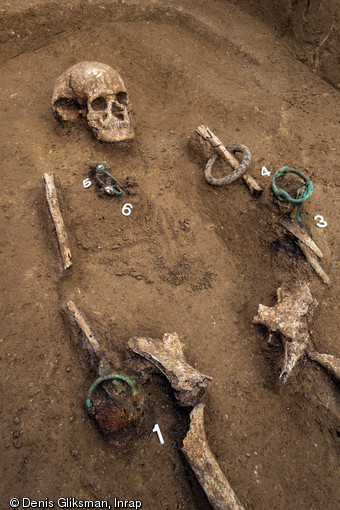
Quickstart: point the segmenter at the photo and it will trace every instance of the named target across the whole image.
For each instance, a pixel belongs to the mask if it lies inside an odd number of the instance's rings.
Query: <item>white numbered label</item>
[[[317,221],[319,222],[315,225],[321,228],[323,228],[327,227],[327,221],[324,220],[323,216],[319,215],[316,215],[314,218],[315,221]]]
[[[89,178],[85,178],[87,179],[83,180],[83,187],[85,188],[89,188],[91,185],[92,184]]]
[[[264,165],[261,169],[261,176],[270,176],[271,174],[271,172],[267,170],[267,169]]]
[[[122,214],[125,216],[129,216],[131,213],[132,208],[133,208],[132,204],[128,203],[126,203],[122,208]]]
[[[162,435],[158,424],[155,424],[154,429],[153,427],[153,432],[156,432],[158,436],[158,438],[160,442],[160,444],[164,444],[164,440]]]

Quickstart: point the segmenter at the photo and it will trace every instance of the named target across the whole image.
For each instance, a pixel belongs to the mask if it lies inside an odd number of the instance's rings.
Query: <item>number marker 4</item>
[[[89,188],[91,185],[92,184],[89,178],[85,178],[87,179],[83,180],[83,187],[85,188]]]
[[[271,174],[271,172],[267,170],[267,169],[264,165],[261,169],[261,176],[270,176]]]
[[[314,218],[315,221],[319,220],[317,224],[316,222],[316,226],[323,228],[327,227],[327,221],[324,220],[323,216],[319,215],[316,215]]]

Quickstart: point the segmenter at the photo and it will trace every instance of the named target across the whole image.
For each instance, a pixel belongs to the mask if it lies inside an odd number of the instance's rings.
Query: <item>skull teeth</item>
[[[128,120],[122,120],[124,121],[119,120],[117,121],[115,121],[114,124],[117,128],[121,128],[129,126],[129,124],[130,124]]]

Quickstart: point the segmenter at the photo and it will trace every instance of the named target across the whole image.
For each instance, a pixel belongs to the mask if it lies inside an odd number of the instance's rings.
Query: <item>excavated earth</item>
[[[312,317],[311,336],[318,351],[340,357],[339,262],[339,92],[296,58],[286,39],[283,43],[276,29],[236,2],[212,0],[140,1],[1,1],[1,203],[1,288],[2,294],[1,359],[2,467],[1,508],[8,508],[11,497],[57,503],[59,498],[108,501],[114,509],[115,499],[141,500],[145,509],[194,510],[211,508],[180,450],[189,425],[189,409],[179,408],[167,380],[154,369],[143,383],[145,406],[140,421],[125,432],[107,439],[87,415],[84,397],[97,374],[91,372],[79,337],[73,333],[61,309],[71,298],[88,318],[103,348],[116,360],[117,369],[132,373],[140,362],[127,351],[130,337],[161,338],[165,332],[176,332],[185,344],[185,357],[192,366],[213,378],[204,397],[206,434],[212,451],[245,510],[337,510],[340,506],[339,463],[340,421],[339,384],[314,362],[302,359],[284,387],[278,380],[284,350],[279,342],[268,347],[266,328],[251,323],[260,303],[273,307],[277,288],[285,282],[306,281],[319,304]],[[50,99],[56,78],[71,65],[88,59],[109,64],[122,75],[133,105],[134,142],[123,147],[97,141],[84,122],[63,126],[54,117]],[[325,286],[278,223],[283,211],[269,189],[273,172],[285,165],[300,169],[314,181],[314,194],[303,204],[302,219],[325,256],[321,263],[332,281]],[[223,142],[247,144],[253,156],[249,172],[265,190],[260,197],[253,197],[241,179],[224,188],[209,186],[204,178],[202,158],[188,149],[188,138],[200,124],[207,124]],[[60,180],[59,196],[73,256],[73,267],[63,273],[55,233],[46,202],[42,178],[45,172],[54,172]],[[101,197],[95,185],[84,189],[90,161],[107,161],[119,183],[136,182],[122,197]],[[163,435],[163,446],[152,429],[157,422]],[[125,203],[133,205],[130,216],[121,214]],[[328,225],[319,228],[314,216],[321,215]],[[215,175],[231,172],[220,164]],[[260,174],[264,165],[272,176]]]

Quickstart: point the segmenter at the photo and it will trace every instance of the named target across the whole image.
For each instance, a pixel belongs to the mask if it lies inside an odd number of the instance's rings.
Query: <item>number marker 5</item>
[[[83,180],[83,187],[85,188],[89,188],[91,185],[92,184],[89,178],[85,178],[87,179]]]
[[[132,208],[133,208],[132,204],[128,203],[126,203],[122,208],[122,214],[125,216],[129,216],[131,213]]]

